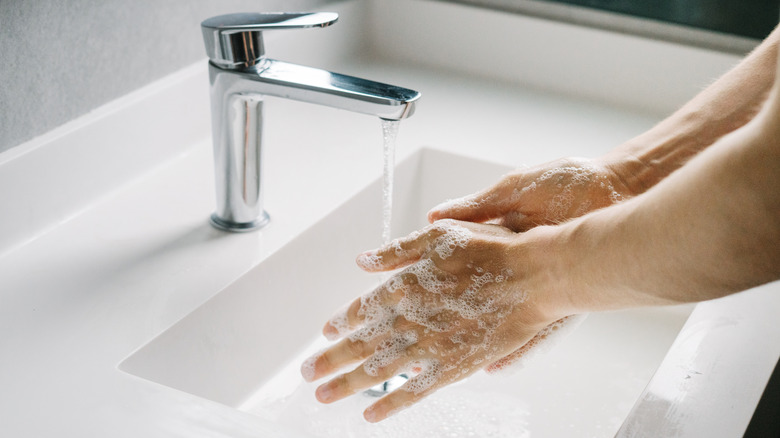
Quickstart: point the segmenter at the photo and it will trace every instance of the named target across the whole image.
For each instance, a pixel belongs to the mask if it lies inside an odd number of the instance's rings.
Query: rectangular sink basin
[[[374,400],[363,393],[330,405],[321,405],[314,400],[315,384],[305,384],[298,372],[304,358],[328,344],[319,334],[324,322],[343,305],[379,284],[379,276],[362,272],[353,262],[359,253],[381,244],[381,181],[376,181],[121,363],[122,371],[254,414],[289,427],[291,436],[356,437],[456,436],[522,437],[527,436],[614,436],[665,355],[693,307],[651,308],[594,314],[551,351],[516,372],[493,376],[480,373],[431,395],[420,404],[374,426],[362,420],[362,409]],[[425,226],[427,210],[441,201],[477,191],[495,182],[512,168],[431,149],[422,149],[397,166],[392,234],[398,237]]]

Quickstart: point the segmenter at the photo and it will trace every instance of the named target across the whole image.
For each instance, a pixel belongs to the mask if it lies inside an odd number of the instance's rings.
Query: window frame
[[[742,55],[747,53],[760,43],[759,39],[724,33],[652,19],[570,4],[535,0],[435,0],[486,8],[576,24],[620,33],[640,36],[675,43],[688,45]]]

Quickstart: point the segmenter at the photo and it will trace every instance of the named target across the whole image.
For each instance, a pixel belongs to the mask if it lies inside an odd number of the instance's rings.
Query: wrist
[[[559,225],[537,227],[523,234],[526,256],[528,288],[536,298],[535,306],[551,321],[569,315],[661,303],[656,299],[640,291],[635,281],[631,263],[626,263],[626,248],[635,248],[636,242],[626,234],[626,230],[631,228],[627,222],[634,203],[630,202],[600,210]]]
[[[570,255],[566,243],[569,239],[569,227],[562,225],[556,226],[539,226],[518,235],[517,243],[515,247],[517,256],[513,257],[517,262],[517,267],[522,283],[522,293],[528,293],[531,306],[542,320],[548,323],[582,311],[577,305],[571,285],[572,266],[567,266]]]
[[[718,139],[705,129],[700,115],[695,113],[678,113],[646,132],[626,142],[598,159],[606,168],[613,172],[629,191],[634,196],[644,193],[686,163],[694,156]]]

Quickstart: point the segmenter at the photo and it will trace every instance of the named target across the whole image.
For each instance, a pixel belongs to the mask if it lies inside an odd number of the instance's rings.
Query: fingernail
[[[377,417],[379,415],[378,414],[374,408],[374,406],[372,405],[364,411],[363,415],[365,420],[371,423],[375,423],[379,421]]]
[[[323,333],[324,337],[329,341],[334,341],[338,339],[339,339],[340,335],[337,329],[333,328],[332,326],[328,325],[328,327],[327,325],[323,331]]]
[[[327,383],[318,387],[315,393],[317,400],[323,403],[329,403],[333,396],[333,392]]]
[[[315,364],[319,356],[313,356],[307,359],[302,363],[301,368],[301,374],[305,381],[310,382],[315,380],[316,373]]]

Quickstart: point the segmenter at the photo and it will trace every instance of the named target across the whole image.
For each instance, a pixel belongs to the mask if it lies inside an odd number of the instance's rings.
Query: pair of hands
[[[494,371],[515,362],[571,317],[558,311],[561,296],[538,288],[543,282],[535,280],[546,275],[533,251],[544,251],[544,233],[526,232],[538,226],[557,224],[632,196],[615,169],[598,162],[580,159],[565,159],[514,172],[504,177],[495,185],[479,193],[439,205],[428,213],[430,226],[379,249],[361,254],[357,260],[359,266],[370,273],[401,269],[375,290],[353,302],[324,326],[324,335],[337,343],[307,360],[302,367],[304,379],[311,381],[336,373],[345,366],[363,361],[362,365],[321,385],[315,393],[319,402],[330,403],[380,383],[400,373],[407,373],[412,376],[402,387],[387,395],[366,409],[364,416],[369,422],[378,422],[411,405],[440,388],[483,369]]]

